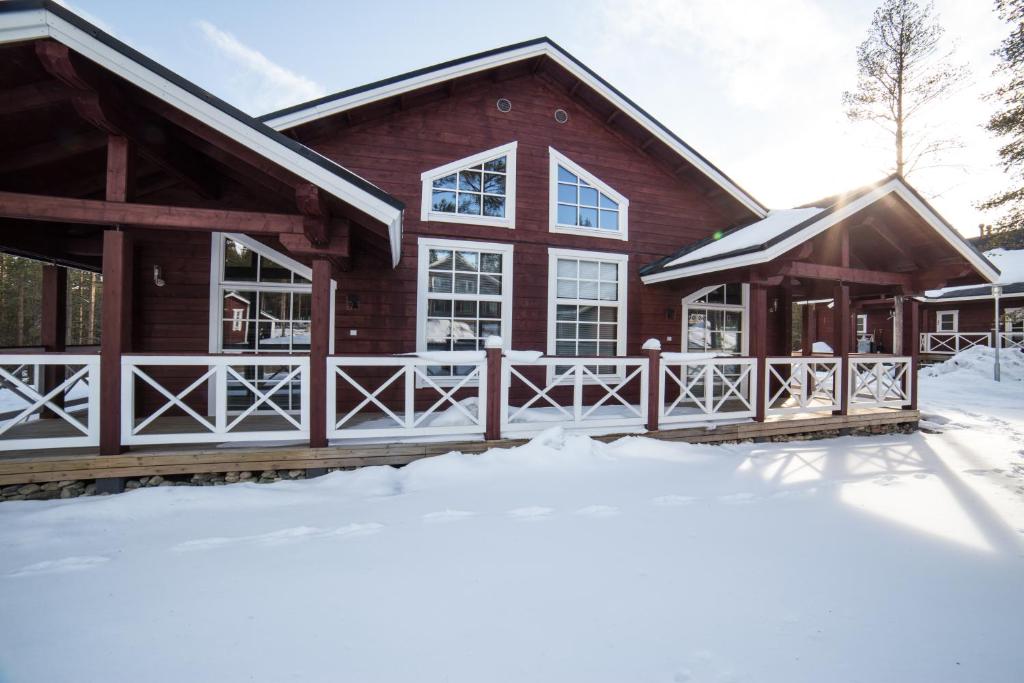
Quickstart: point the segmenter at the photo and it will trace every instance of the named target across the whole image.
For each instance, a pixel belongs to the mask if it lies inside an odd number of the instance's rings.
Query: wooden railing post
[[[766,415],[768,393],[766,377],[767,371],[767,326],[768,306],[767,287],[760,283],[752,283],[750,287],[750,326],[749,347],[750,355],[756,359],[755,366],[754,380],[756,389],[755,396],[755,421],[764,422]]]
[[[310,433],[309,442],[311,448],[323,448],[327,446],[327,359],[333,322],[330,315],[331,305],[331,278],[332,270],[331,261],[325,258],[314,258],[312,264],[311,331],[309,362],[309,405]]]
[[[493,335],[485,339],[487,388],[485,422],[485,440],[499,440],[501,436],[501,419],[505,389],[502,385],[502,338]]]
[[[648,374],[646,428],[649,432],[659,431],[659,419],[661,394],[660,390],[661,374],[660,366],[661,344],[659,340],[654,338],[646,340],[642,348],[648,355]]]

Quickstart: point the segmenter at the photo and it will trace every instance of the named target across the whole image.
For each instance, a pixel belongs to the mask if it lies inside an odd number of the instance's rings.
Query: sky
[[[772,208],[788,208],[872,182],[892,172],[892,138],[874,124],[849,122],[842,109],[842,93],[856,84],[856,48],[866,35],[877,0],[595,0],[591,2],[520,0],[512,3],[418,2],[327,0],[216,2],[189,0],[126,3],[121,0],[75,0],[65,4],[154,59],[253,115],[453,58],[544,35],[575,55],[702,153],[761,202]],[[959,138],[963,144],[932,167],[918,169],[908,178],[965,236],[977,235],[979,224],[996,218],[975,208],[976,203],[1008,186],[998,163],[998,141],[982,127],[997,105],[985,97],[997,83],[991,73],[997,62],[991,54],[1008,31],[988,0],[935,0],[935,8],[955,58],[972,72],[956,93],[919,121],[933,136]]]

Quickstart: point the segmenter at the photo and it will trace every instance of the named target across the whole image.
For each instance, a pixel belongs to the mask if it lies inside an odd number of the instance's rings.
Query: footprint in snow
[[[254,535],[234,537],[213,537],[189,540],[172,547],[173,551],[184,552],[208,550],[223,547],[243,544],[267,546],[275,546],[288,544],[310,539],[365,536],[376,533],[383,528],[382,524],[372,522],[370,523],[353,523],[335,528],[327,528],[300,526]]]
[[[689,496],[671,494],[657,497],[651,500],[654,505],[665,507],[675,507],[688,505],[696,501],[696,498]]]
[[[423,514],[423,521],[427,523],[441,523],[454,522],[466,519],[475,516],[476,513],[470,511],[454,510],[445,510]]]
[[[579,509],[574,512],[575,515],[603,518],[615,516],[619,514],[619,509],[613,506],[599,505],[591,505]]]
[[[87,570],[97,567],[109,561],[109,558],[101,556],[74,556],[55,560],[48,560],[25,566],[8,574],[9,577],[33,576],[64,573]]]
[[[753,502],[757,498],[754,494],[746,492],[737,493],[721,496],[718,499],[719,501],[730,504],[745,504]]]
[[[508,512],[508,516],[525,521],[540,521],[549,518],[554,511],[552,508],[540,506],[532,506],[514,509]]]

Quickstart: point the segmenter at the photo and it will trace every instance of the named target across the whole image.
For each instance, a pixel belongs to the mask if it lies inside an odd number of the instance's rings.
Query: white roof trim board
[[[393,265],[397,265],[400,255],[403,210],[397,200],[388,201],[355,183],[370,183],[322,156],[318,164],[275,138],[275,133],[238,111],[233,115],[225,111],[228,106],[181,79],[177,82],[159,73],[145,62],[149,61],[115,39],[89,24],[65,8],[49,2],[19,3],[0,13],[0,44],[47,38],[55,40],[170,105],[182,111],[341,200],[388,226]],[[339,172],[355,178],[355,182],[342,177]],[[334,172],[325,166],[336,167]]]
[[[808,208],[773,211],[766,218],[728,233],[720,239],[697,248],[660,266],[659,270],[641,278],[645,285],[769,262],[888,195],[894,194],[902,199],[989,282],[997,282],[1000,272],[950,226],[900,178],[893,177],[844,204],[837,204],[830,209]],[[780,239],[786,232],[794,230],[792,234]]]
[[[683,143],[653,118],[562,49],[547,39],[540,39],[505,49],[501,49],[427,69],[383,81],[375,87],[360,88],[346,96],[322,98],[306,106],[300,105],[265,115],[260,119],[278,130],[283,130],[410,91],[496,67],[541,56],[547,57],[600,94],[613,105],[644,127],[651,135],[665,144],[695,167],[757,216],[766,216],[766,209],[750,195],[700,155]]]

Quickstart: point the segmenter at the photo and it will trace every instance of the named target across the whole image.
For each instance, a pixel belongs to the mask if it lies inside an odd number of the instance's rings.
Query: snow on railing
[[[99,445],[99,355],[47,353],[43,354],[0,354],[0,450],[7,451],[49,448],[89,447]],[[41,427],[45,418],[46,428]]]
[[[975,346],[991,346],[991,335],[986,332],[958,332],[954,333],[938,332],[921,333],[920,348],[921,353],[942,354],[954,354]]]
[[[132,355],[121,358],[121,377],[122,443],[126,445],[147,444],[303,440],[309,438],[309,358],[300,356],[202,355],[163,356],[159,355]],[[136,414],[139,405],[157,405],[157,408]]]
[[[659,385],[659,422],[663,425],[679,423],[748,418],[756,415],[755,406],[757,391],[756,359],[735,357],[709,357],[713,354],[695,354],[663,353],[661,357],[661,373]]]
[[[327,436],[331,439],[364,439],[368,438],[455,435],[474,435],[484,433],[487,395],[486,359],[483,351],[426,353],[409,356],[364,357],[356,356],[332,356],[327,359]],[[355,399],[339,408],[338,400]]]
[[[813,357],[771,357],[767,359],[764,378],[766,403],[765,414],[779,414],[809,412],[829,412],[840,409],[840,387],[841,359],[836,357],[829,358]]]
[[[849,377],[849,402],[851,407],[903,407],[911,403],[911,357],[882,357],[880,358],[850,358],[848,367]]]
[[[536,432],[558,424],[573,429],[584,429],[591,433],[602,431],[641,431],[646,420],[648,407],[649,362],[647,358],[609,357],[541,357],[539,353],[508,351],[502,359],[501,430],[504,435]]]
[[[1024,332],[1000,332],[999,335],[1000,344],[1001,348],[1017,349],[1024,350]]]

